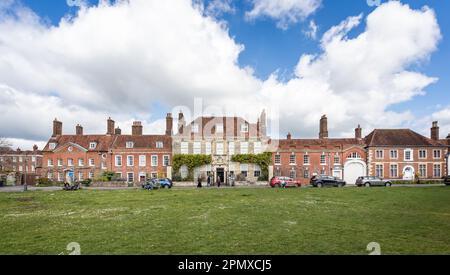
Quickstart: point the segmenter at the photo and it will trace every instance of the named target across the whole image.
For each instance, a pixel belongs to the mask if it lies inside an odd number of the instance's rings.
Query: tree
[[[6,138],[0,137],[0,150],[7,150],[11,149],[12,143],[9,142]]]

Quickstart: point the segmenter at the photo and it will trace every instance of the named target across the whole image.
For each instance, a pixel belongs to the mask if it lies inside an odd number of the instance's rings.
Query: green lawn
[[[58,254],[65,251],[68,243],[79,242],[82,254],[368,254],[366,247],[369,242],[380,242],[382,254],[450,254],[450,188],[442,187],[425,188],[396,188],[292,189],[288,190],[268,189],[257,189],[163,190],[151,192],[140,190],[106,191],[0,193],[0,254]]]

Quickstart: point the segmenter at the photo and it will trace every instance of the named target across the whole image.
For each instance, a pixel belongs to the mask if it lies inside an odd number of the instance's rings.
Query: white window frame
[[[375,176],[380,178],[384,178],[384,165],[382,164],[376,164],[375,167]],[[381,170],[378,169],[381,168]],[[381,173],[378,172],[382,171],[381,172]]]
[[[207,155],[211,155],[212,153],[212,143],[210,142],[206,142],[205,145],[205,154]]]
[[[90,167],[94,167],[95,165],[95,159],[91,158],[89,160],[89,165]]]
[[[131,149],[134,148],[134,142],[129,141],[127,142],[126,143],[126,147],[127,149]]]
[[[48,167],[53,167],[53,159],[48,159],[47,164]]]
[[[397,158],[398,160],[398,150],[394,149],[390,150],[390,159],[396,160]],[[395,156],[393,156],[393,153],[395,153]]]
[[[378,149],[376,150],[375,151],[375,158],[378,159],[384,159],[384,150]],[[381,156],[379,156],[379,153],[381,153]]]
[[[127,155],[127,160],[126,158],[127,162],[127,167],[133,167],[134,165],[134,156],[132,155]]]
[[[163,166],[165,167],[170,166],[170,155],[164,155],[163,158]]]
[[[293,152],[292,152],[289,157],[289,164],[292,165],[296,165],[296,154]]]
[[[127,173],[127,177],[126,179],[128,183],[131,183],[135,181],[134,174],[133,172],[129,172]],[[130,174],[132,179],[131,181],[130,179]]]
[[[163,149],[164,147],[164,142],[160,141],[156,142],[156,148],[159,149]]]
[[[281,156],[278,152],[275,156],[274,161],[275,165],[281,165]]]
[[[84,159],[83,158],[79,158],[78,161],[78,166],[80,167],[84,167]]]
[[[49,148],[50,150],[54,150],[56,147],[56,143],[49,143]]]
[[[427,164],[423,163],[420,163],[418,167],[419,168],[419,172],[418,170],[420,177],[425,178],[427,178],[427,173],[428,175],[427,170]],[[424,168],[424,173],[422,173],[422,168]]]
[[[181,142],[180,145],[180,153],[185,155],[188,154],[189,154],[189,142]]]
[[[216,147],[215,145],[216,149],[215,147],[216,151],[216,155],[224,155],[224,143],[222,142],[216,142]]]
[[[122,155],[116,155],[115,158],[115,167],[122,167],[123,165],[123,159]]]
[[[93,179],[94,177],[94,172],[90,171],[88,175],[89,180],[90,179]]]
[[[404,152],[404,161],[409,161],[407,162],[414,161],[413,149],[405,149]],[[410,159],[407,159],[407,152],[410,153]]]
[[[248,154],[249,152],[249,143],[247,142],[241,142],[240,145],[240,154]]]
[[[97,143],[95,142],[90,142],[89,148],[92,149],[96,149],[97,145]]]
[[[62,167],[63,165],[63,159],[57,159],[57,165],[58,167]]]
[[[158,155],[152,155],[151,158],[151,165],[152,167],[156,167],[158,166],[159,158],[158,160]]]
[[[197,123],[193,123],[191,129],[192,129],[192,133],[197,134],[199,133],[199,125]]]
[[[248,123],[244,123],[242,124],[241,125],[241,133],[248,133],[249,131],[249,125]]]
[[[235,143],[234,141],[230,141],[228,144],[228,154],[230,155],[234,155],[235,153]]]
[[[428,158],[427,157],[427,150],[425,149],[420,149],[418,153],[418,158],[423,160],[424,159]],[[420,153],[424,152],[425,153],[423,157],[422,158],[422,154]]]
[[[398,178],[399,167],[398,164],[390,164],[390,178]],[[392,172],[394,171],[393,167],[395,166],[395,174],[394,176]]]
[[[202,148],[202,143],[198,141],[195,141],[193,144],[193,154],[198,155],[199,155],[202,153],[201,146]]]
[[[441,178],[442,176],[442,165],[440,164],[433,164],[433,177],[436,178]],[[438,167],[439,174],[437,176],[436,172],[436,170],[437,172],[436,167]]]
[[[146,155],[139,155],[139,167],[146,167]]]
[[[322,153],[324,154],[321,154],[320,159],[320,165],[323,166],[327,165],[327,158],[326,154]]]
[[[74,166],[74,160],[72,158],[68,158],[67,161],[67,166],[72,167]]]
[[[442,150],[438,149],[434,149],[433,152],[433,159],[441,159],[442,157]],[[436,153],[439,152],[439,156],[437,157],[436,158]]]
[[[311,162],[309,154],[305,154],[303,157],[303,165],[310,165],[310,160]]]

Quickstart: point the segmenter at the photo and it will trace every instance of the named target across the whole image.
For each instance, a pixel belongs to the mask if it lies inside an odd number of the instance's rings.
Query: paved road
[[[442,184],[438,184],[418,185],[409,185],[405,184],[403,185],[392,185],[393,188],[423,188],[438,187],[442,187],[446,185]],[[50,192],[63,190],[61,187],[37,187],[29,186],[28,189],[30,191],[45,191]],[[83,189],[92,190],[119,190],[140,189],[136,187],[132,188],[122,187],[91,187]],[[23,186],[14,186],[12,187],[0,187],[0,193],[23,192]],[[248,186],[230,187],[221,187],[222,189],[239,188],[269,188],[266,186]],[[194,189],[197,187],[173,187],[177,190],[190,189]],[[357,186],[348,186],[345,188],[354,188]],[[310,186],[306,187],[301,188],[313,188]],[[212,188],[218,188],[216,187],[209,187]]]

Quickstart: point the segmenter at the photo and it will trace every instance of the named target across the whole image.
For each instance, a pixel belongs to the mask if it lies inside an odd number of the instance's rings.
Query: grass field
[[[107,191],[0,193],[0,254],[58,254],[65,252],[68,242],[79,242],[83,254],[368,254],[366,248],[369,242],[380,242],[382,254],[450,254],[450,188],[440,187],[426,188],[395,188],[293,189],[289,190],[259,189],[162,190],[153,192],[138,190]]]

